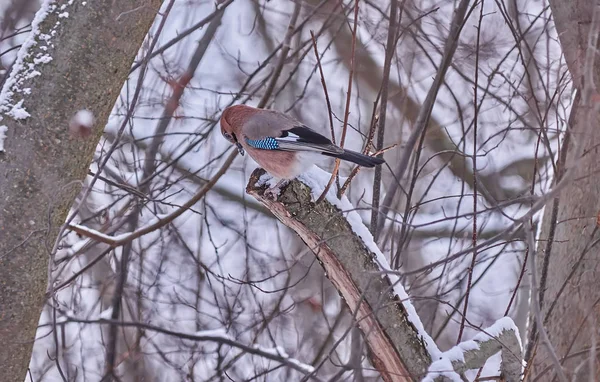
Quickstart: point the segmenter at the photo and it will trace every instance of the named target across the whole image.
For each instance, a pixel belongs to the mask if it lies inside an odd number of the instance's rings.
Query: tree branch
[[[394,287],[388,277],[382,277],[380,266],[376,261],[376,255],[368,249],[362,239],[357,235],[341,212],[326,199],[321,203],[315,204],[311,196],[311,191],[307,186],[296,180],[284,188],[277,202],[264,196],[264,187],[256,185],[265,170],[257,169],[251,176],[246,191],[274,213],[280,221],[295,231],[315,254],[325,271],[329,279],[338,290],[356,319],[370,350],[370,357],[373,364],[381,374],[385,381],[410,381],[424,376],[430,361],[430,357],[417,330],[408,318],[408,313],[402,302],[393,292]]]

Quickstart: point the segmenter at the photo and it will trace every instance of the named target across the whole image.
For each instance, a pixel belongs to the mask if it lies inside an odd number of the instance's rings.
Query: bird
[[[266,194],[276,197],[280,187],[309,169],[313,165],[323,156],[336,158],[354,163],[360,166],[371,168],[386,162],[381,158],[370,156],[342,148],[334,144],[331,140],[286,114],[277,111],[258,108],[240,104],[227,107],[222,113],[220,120],[221,133],[226,140],[235,145],[242,156],[247,153],[268,173],[279,181],[275,185],[267,190]]]

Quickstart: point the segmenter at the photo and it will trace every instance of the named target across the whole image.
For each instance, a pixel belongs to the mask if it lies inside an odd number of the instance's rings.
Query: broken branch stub
[[[416,329],[410,321],[402,303],[393,292],[393,287],[387,277],[383,276],[373,254],[353,231],[350,225],[339,210],[326,200],[318,204],[313,203],[310,189],[296,179],[282,189],[277,201],[272,200],[264,196],[265,186],[257,185],[260,177],[265,173],[263,169],[256,169],[250,178],[246,191],[266,207],[284,224],[296,232],[313,252],[326,272],[326,276],[336,288],[354,315],[369,348],[369,357],[386,382],[419,380],[426,375],[431,360]]]

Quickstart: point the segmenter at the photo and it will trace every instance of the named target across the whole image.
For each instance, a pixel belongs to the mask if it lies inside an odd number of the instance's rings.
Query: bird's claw
[[[275,201],[276,201],[279,195],[280,191],[281,190],[277,187],[272,187],[265,190],[264,195],[266,197]]]
[[[245,152],[243,146],[238,142],[237,141],[236,146],[240,155],[243,156],[244,156]]]
[[[271,199],[275,201],[277,200],[282,188],[283,187],[289,183],[289,181],[283,179],[278,181],[275,185],[265,190],[264,194],[266,197]]]

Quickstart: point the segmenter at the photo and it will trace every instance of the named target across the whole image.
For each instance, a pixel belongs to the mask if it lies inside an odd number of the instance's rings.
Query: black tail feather
[[[354,163],[360,166],[367,167],[371,168],[386,162],[383,159],[375,157],[365,155],[352,151],[348,150],[344,150],[344,152],[340,154],[336,154],[324,152],[321,154],[328,156],[334,157]]]

